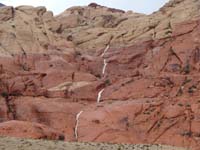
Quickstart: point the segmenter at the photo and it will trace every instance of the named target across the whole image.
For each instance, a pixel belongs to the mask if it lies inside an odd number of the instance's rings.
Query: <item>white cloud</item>
[[[156,3],[155,0],[0,0],[0,2],[5,4],[8,5],[16,6],[23,5],[42,6],[46,6],[48,10],[51,10],[56,14],[60,13],[66,9],[72,6],[87,5],[92,2],[95,2],[99,4],[115,8],[126,10],[132,10],[136,12],[145,13],[149,14],[150,13],[157,10],[163,5],[170,0],[156,0]]]

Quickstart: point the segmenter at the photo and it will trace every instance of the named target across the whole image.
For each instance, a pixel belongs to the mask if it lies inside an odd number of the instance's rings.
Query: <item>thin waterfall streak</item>
[[[103,88],[98,94],[97,101],[98,104],[101,100],[101,97],[104,90]]]
[[[106,59],[104,59],[103,62],[102,74],[104,75],[106,70],[107,64]],[[105,90],[103,88],[102,90],[98,92],[97,103],[100,103],[103,91]],[[101,57],[105,57],[104,56],[110,47],[108,44],[107,46],[104,50],[104,51],[101,55]]]
[[[110,46],[108,44],[101,56],[102,57],[103,57],[109,48]]]
[[[75,138],[78,139],[78,131],[79,119],[80,115],[84,112],[82,111],[80,111],[76,116],[76,121],[75,132],[74,130],[75,134]]]
[[[103,76],[105,74],[106,66],[107,68],[107,63],[105,59],[104,60],[104,65],[102,71]]]

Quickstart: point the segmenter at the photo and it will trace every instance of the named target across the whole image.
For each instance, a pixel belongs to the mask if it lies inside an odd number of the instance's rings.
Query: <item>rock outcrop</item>
[[[0,7],[6,6],[4,4],[0,3]]]
[[[63,34],[62,35],[71,40],[82,50],[93,52],[90,50],[96,51],[101,48],[105,47],[108,43],[115,47],[131,45],[136,42],[141,41],[155,40],[170,37],[173,29],[176,24],[184,21],[193,19],[198,18],[199,10],[200,5],[198,0],[172,0],[158,11],[150,15],[139,14],[130,11],[126,12],[120,11],[109,11],[112,9],[104,7],[89,5],[89,7],[73,7],[68,9],[64,12],[56,17],[57,19],[62,25]]]
[[[64,140],[64,135],[61,134],[56,131],[55,130],[48,127],[47,126],[36,123],[27,122],[21,121],[9,121],[0,124],[0,130],[1,136],[12,136],[20,138],[25,138],[40,139],[57,140]]]
[[[135,144],[140,143],[172,145],[194,149],[198,149],[200,142],[200,121],[199,117],[200,97],[199,93],[200,87],[200,39],[200,0],[172,0],[158,11],[150,15],[146,15],[109,8],[93,3],[85,7],[71,7],[57,17],[43,7],[20,6],[16,8],[5,6],[0,8],[0,123],[0,135],[35,138],[60,139],[71,141],[120,143],[128,143]],[[42,133],[37,129],[42,127]],[[17,129],[23,130],[20,134]]]

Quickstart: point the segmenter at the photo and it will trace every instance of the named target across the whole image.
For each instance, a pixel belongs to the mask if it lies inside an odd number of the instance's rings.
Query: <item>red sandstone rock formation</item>
[[[110,11],[110,9],[93,4],[86,7],[74,7],[55,17],[43,7],[37,7],[23,6],[15,8],[6,6],[0,8],[0,111],[0,135],[13,136],[31,138],[64,139],[68,141],[85,141],[119,143],[156,143],[195,148],[199,148],[200,132],[200,121],[199,117],[200,99],[199,91],[200,87],[199,73],[200,65],[200,23],[199,14],[200,0],[172,0],[158,11],[149,16],[130,12]],[[104,89],[100,96],[100,103],[97,104],[97,95]],[[78,126],[77,124],[76,115],[81,111],[83,111],[79,117]],[[106,62],[105,74],[102,74],[102,69]],[[78,137],[75,139],[75,127],[77,127]],[[104,51],[107,45],[111,47]]]
[[[64,136],[60,133],[59,133],[55,130],[50,128],[47,126],[40,124],[31,122],[19,121],[9,121],[0,124],[0,130],[1,136],[12,136],[22,138],[42,139],[55,140],[64,140]]]

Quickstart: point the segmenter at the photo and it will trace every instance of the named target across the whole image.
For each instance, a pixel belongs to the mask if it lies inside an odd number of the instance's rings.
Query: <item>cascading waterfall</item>
[[[80,111],[76,116],[76,121],[75,130],[74,130],[76,141],[78,138],[78,131],[79,119],[80,115],[84,112],[82,111]]]
[[[105,58],[104,58],[103,62],[102,75],[104,75],[106,70],[107,64],[108,64]],[[104,89],[103,89],[99,91],[97,99],[97,103],[99,103],[101,99],[102,94],[104,91]],[[104,50],[104,51],[101,56],[103,59],[104,56],[108,50],[110,46],[108,44],[107,46]]]
[[[76,116],[76,123],[74,131],[75,137],[77,141],[78,139],[78,132],[79,118],[82,113],[83,113],[82,109]],[[97,103],[99,103],[101,100],[102,93],[104,92],[104,88],[99,91],[97,99]],[[106,59],[104,59],[103,64],[104,62],[102,70],[102,75],[104,75],[106,70],[107,64]],[[108,45],[105,49],[101,56],[103,58],[106,53],[108,50],[110,46]]]

